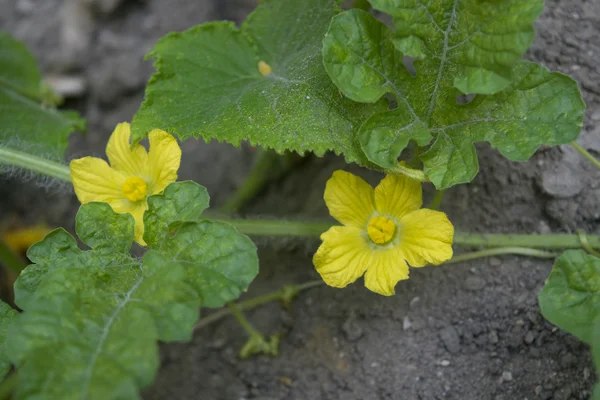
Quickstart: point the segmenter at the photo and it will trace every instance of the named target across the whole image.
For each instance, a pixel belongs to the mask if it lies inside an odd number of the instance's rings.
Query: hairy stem
[[[578,234],[488,234],[456,232],[454,238],[454,244],[458,246],[475,247],[523,247],[547,249],[563,249],[584,248]],[[226,221],[233,225],[241,232],[249,235],[262,236],[297,237],[318,237],[333,225],[329,222],[309,222],[274,220],[255,220],[249,219],[243,220],[231,219]],[[587,235],[588,246],[594,249],[600,249],[600,235]]]
[[[443,264],[451,264],[487,257],[499,255],[519,255],[540,258],[544,258],[551,259],[556,258],[558,254],[530,248],[516,247],[503,247],[499,248],[486,249],[467,253],[459,254]]]
[[[436,190],[435,194],[430,204],[429,204],[428,208],[434,210],[438,210],[440,207],[446,191],[444,190]]]
[[[422,170],[408,167],[399,163],[393,168],[385,171],[386,173],[393,174],[400,174],[405,175],[413,179],[417,180],[421,182],[429,182],[429,181],[425,174]]]
[[[6,244],[1,238],[0,241],[0,264],[9,269],[17,273],[17,274],[21,272],[27,265],[22,261],[20,257],[13,252]]]
[[[245,317],[241,311],[233,301],[228,304],[229,309],[236,319],[240,324],[249,336],[256,336],[263,337],[250,323]]]
[[[243,301],[236,302],[235,305],[239,311],[249,310],[264,304],[274,301],[283,301],[290,292],[300,293],[301,292],[324,284],[323,280],[316,280],[297,285],[287,285],[282,288],[264,295]],[[194,328],[194,331],[199,330],[231,314],[232,310],[229,308],[224,308],[213,313],[208,316],[201,319]]]
[[[15,166],[20,168],[67,182],[71,182],[70,172],[68,167],[62,164],[23,152],[17,151],[0,145],[0,164],[6,164]]]
[[[234,309],[241,314],[241,311],[249,310],[273,301],[280,301],[287,300],[290,293],[296,295],[303,291],[326,284],[321,280],[316,280],[297,285],[287,285],[280,289],[254,298],[234,303],[230,303],[228,308],[224,308],[209,315],[201,319],[194,328],[194,331],[199,330],[230,315],[235,313]],[[530,248],[516,247],[504,247],[482,250],[460,254],[455,256],[443,264],[452,264],[487,257],[499,255],[519,255],[540,258],[555,258],[557,254]],[[252,326],[249,327],[254,330]]]
[[[584,148],[576,142],[572,142],[569,144],[573,147],[582,155],[597,167],[600,168],[600,161],[598,160],[593,156]]]

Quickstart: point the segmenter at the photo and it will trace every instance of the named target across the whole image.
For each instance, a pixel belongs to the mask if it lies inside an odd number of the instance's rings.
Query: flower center
[[[396,232],[396,224],[390,219],[386,217],[382,216],[376,216],[369,221],[367,228],[367,230],[369,237],[375,244],[382,245],[386,244],[392,240]]]
[[[122,187],[122,193],[128,200],[133,201],[139,201],[146,198],[147,194],[147,187],[146,183],[142,178],[138,177],[128,177]]]

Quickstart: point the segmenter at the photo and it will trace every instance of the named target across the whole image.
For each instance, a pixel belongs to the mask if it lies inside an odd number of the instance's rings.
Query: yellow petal
[[[326,203],[332,216],[341,223],[345,225],[361,228],[365,228],[370,218],[375,211],[373,195],[373,188],[366,182],[362,179],[345,171],[339,170],[334,172],[332,177],[327,181],[324,197]]]
[[[30,227],[11,230],[6,232],[1,237],[9,249],[15,253],[24,253],[31,245],[44,239],[46,235],[53,230],[44,224],[38,224]]]
[[[386,249],[376,251],[368,268],[365,274],[365,286],[372,291],[387,296],[395,295],[395,286],[398,281],[408,279],[409,275],[409,269],[403,258],[402,254],[397,247]]]
[[[331,228],[320,236],[323,242],[316,253],[313,258],[313,262],[317,270],[327,285],[334,287],[342,288],[353,282],[361,276],[362,276],[369,265],[373,252],[366,242],[361,229],[354,227],[343,227],[337,226]]]
[[[145,149],[139,144],[134,146],[132,151],[130,143],[130,124],[125,122],[117,125],[109,140],[106,149],[106,153],[112,168],[129,176],[137,176],[146,178],[148,174],[147,167],[147,162],[148,156]]]
[[[427,209],[421,209],[410,213],[401,218],[399,222],[400,241],[399,246],[405,258],[412,267],[422,267],[429,263],[437,265],[449,260],[453,254],[452,246],[454,231],[454,227],[444,213]]]
[[[150,149],[148,156],[150,179],[151,186],[149,194],[155,194],[161,192],[169,184],[173,182],[177,179],[177,172],[179,168],[181,159],[181,150],[175,138],[168,133],[161,130],[152,130],[149,134]]]
[[[75,192],[80,202],[83,204],[94,201],[111,203],[120,203],[123,199],[122,186],[126,179],[124,175],[113,169],[102,159],[91,157],[86,157],[71,161],[70,166],[71,176]]]
[[[374,197],[376,210],[381,214],[399,219],[404,215],[410,212],[420,209],[422,205],[422,191],[420,182],[403,175],[387,175],[379,184],[375,189]]]
[[[144,229],[143,217],[144,213],[147,209],[147,204],[144,200],[144,202],[139,202],[135,204],[136,205],[127,211],[134,216],[135,222],[134,240],[141,245],[145,247],[146,243],[143,239]]]

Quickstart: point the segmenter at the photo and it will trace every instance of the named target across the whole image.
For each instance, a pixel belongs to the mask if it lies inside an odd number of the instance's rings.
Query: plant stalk
[[[67,182],[71,182],[70,171],[68,167],[62,164],[23,152],[18,151],[0,145],[0,164],[6,164],[15,166],[20,168]]]
[[[523,247],[543,249],[573,249],[584,248],[578,234],[488,234],[456,232],[454,236],[454,244],[458,246],[491,248],[496,247]],[[297,237],[318,237],[334,224],[323,222],[305,222],[280,220],[224,219],[242,232],[249,235],[262,236]],[[600,235],[588,235],[587,240],[591,248],[600,250]]]
[[[290,292],[297,294],[303,291],[320,286],[326,285],[323,280],[316,280],[297,285],[288,285],[275,291],[250,299],[233,303],[229,303],[229,307],[221,309],[201,319],[194,328],[194,332],[222,319],[233,313],[248,332],[256,330],[247,322],[240,311],[249,310],[273,301],[283,301]],[[506,247],[502,248],[497,248],[487,249],[456,255],[450,260],[441,265],[463,262],[481,258],[499,255],[520,255],[548,259],[557,257],[557,254],[529,248],[517,247]],[[241,321],[236,312],[243,316]],[[249,325],[249,329],[245,326],[243,321]]]
[[[584,148],[576,142],[571,142],[570,145],[576,149],[576,150],[593,164],[597,167],[600,168],[600,161],[593,156]]]

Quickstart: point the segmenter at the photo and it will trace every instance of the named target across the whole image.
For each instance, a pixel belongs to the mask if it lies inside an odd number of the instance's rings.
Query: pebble
[[[411,309],[415,307],[420,301],[420,297],[417,296],[417,297],[412,298],[409,304],[409,305]]]
[[[450,361],[448,360],[442,360],[440,363],[441,366],[446,367],[450,365]]]
[[[533,332],[532,331],[528,331],[525,336],[524,340],[526,344],[531,345],[535,340],[535,336]]]
[[[499,342],[499,338],[496,331],[495,330],[491,330],[488,335],[488,337],[489,343],[493,344],[497,344]]]
[[[501,265],[502,263],[502,262],[499,258],[495,257],[493,257],[489,259],[489,264],[494,267],[497,267]]]
[[[561,163],[546,169],[542,172],[541,179],[541,185],[545,193],[556,198],[570,198],[575,196],[581,192],[584,186],[584,184],[581,178],[581,172],[575,163],[566,161],[562,161]]]
[[[441,339],[446,349],[451,353],[458,353],[460,350],[460,339],[458,333],[454,327],[450,325],[442,329],[439,333]]]
[[[363,336],[364,332],[361,326],[357,323],[355,319],[350,318],[344,322],[342,326],[342,330],[347,340],[351,341],[351,342],[355,341],[359,339]]]
[[[513,380],[513,376],[511,372],[507,371],[503,371],[505,372],[502,372],[502,380],[508,382]]]
[[[486,286],[486,281],[483,279],[477,276],[470,276],[466,278],[465,283],[465,289],[471,291],[478,291],[482,289]]]
[[[408,316],[405,316],[403,319],[403,330],[407,330],[411,328],[412,326],[412,324]]]

